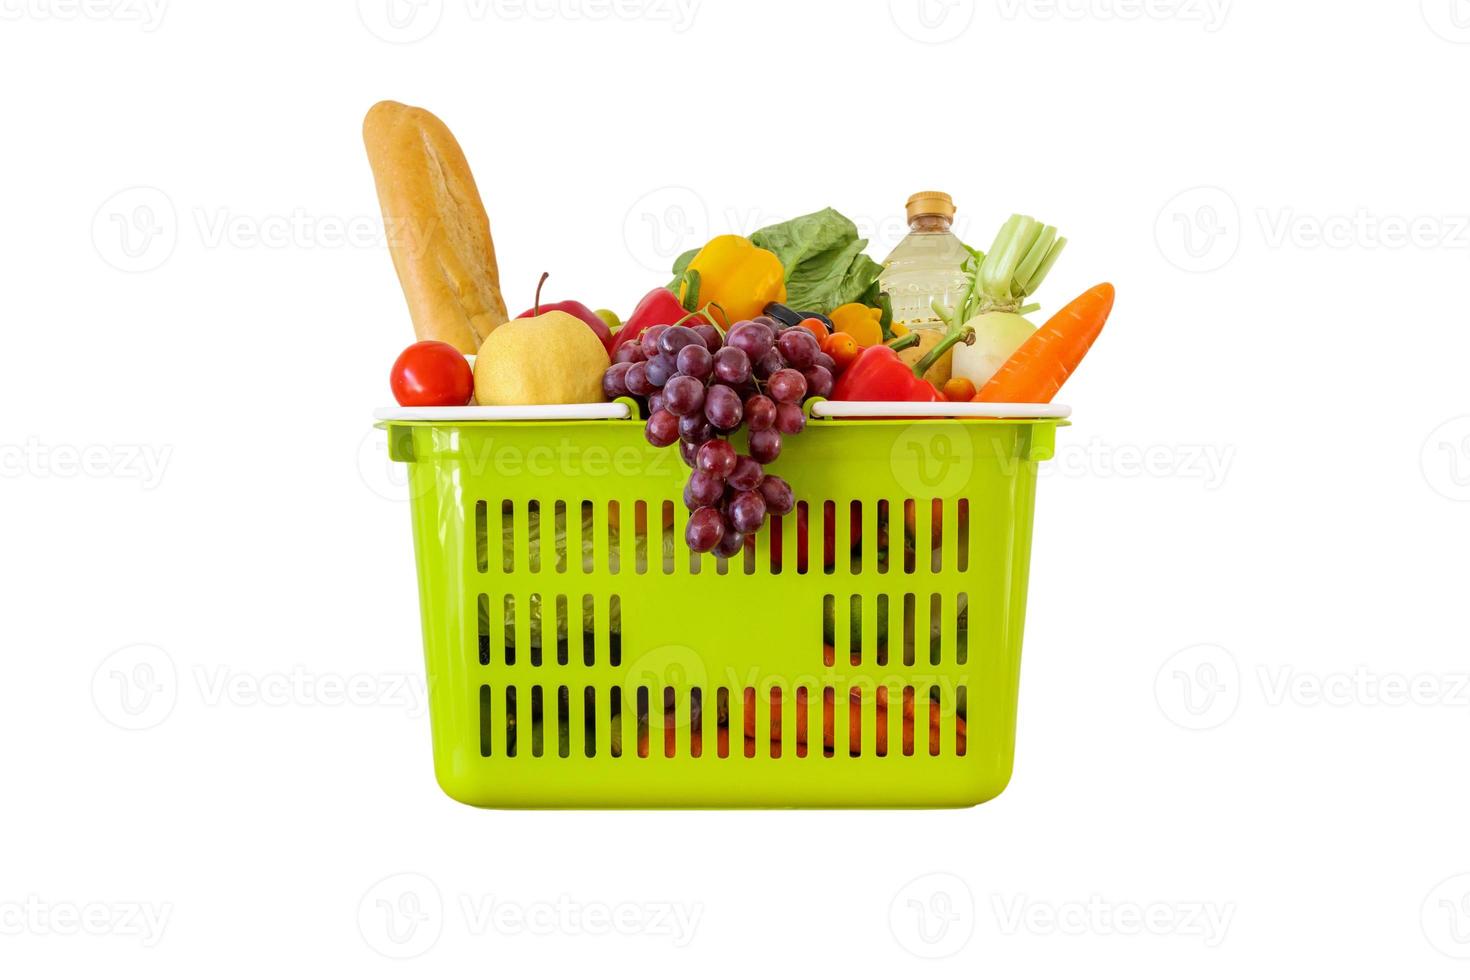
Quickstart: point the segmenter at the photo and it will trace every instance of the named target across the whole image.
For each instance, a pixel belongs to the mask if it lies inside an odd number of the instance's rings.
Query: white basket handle
[[[994,419],[1063,419],[1070,416],[1070,406],[1047,404],[960,402],[852,401],[821,400],[811,407],[813,416],[829,418],[921,417],[989,418]]]
[[[1065,419],[1071,414],[1070,406],[1049,404],[951,402],[856,401],[817,400],[811,407],[811,415],[820,418],[910,418]],[[472,422],[477,421],[565,421],[624,420],[632,417],[629,405],[621,401],[603,403],[536,405],[435,407],[394,407],[377,409],[374,414],[378,421]]]
[[[615,420],[628,419],[631,414],[629,406],[621,402],[600,403],[535,405],[436,407],[397,407],[377,409],[374,414],[378,421],[425,421],[440,422],[509,421]]]

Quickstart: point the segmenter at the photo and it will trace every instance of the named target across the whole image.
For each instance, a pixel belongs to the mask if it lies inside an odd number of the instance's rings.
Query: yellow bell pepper
[[[698,274],[698,292],[695,300],[700,307],[713,303],[724,311],[725,326],[760,315],[768,304],[786,300],[785,276],[780,260],[774,253],[756,246],[747,238],[737,235],[720,235],[711,240],[695,255],[687,270]],[[688,292],[689,284],[687,279],[679,285],[679,295],[687,310],[690,306]]]
[[[845,333],[852,337],[861,348],[883,343],[881,324],[882,309],[870,307],[858,302],[853,302],[838,307],[830,312],[829,317],[833,322],[835,331]]]

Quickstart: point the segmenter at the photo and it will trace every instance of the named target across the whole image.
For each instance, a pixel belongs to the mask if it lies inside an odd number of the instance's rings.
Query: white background
[[[1460,0],[1271,3],[1264,0],[873,0],[857,3],[541,0],[487,3],[349,4],[0,0],[5,133],[0,202],[5,659],[0,681],[0,970],[9,976],[200,976],[327,970],[357,975],[743,976],[816,967],[838,975],[1215,977],[1302,972],[1462,976],[1470,949],[1465,606],[1470,484],[1464,98],[1470,73],[1470,6]],[[502,813],[455,805],[432,782],[408,507],[369,419],[411,329],[383,241],[358,127],[366,108],[383,97],[432,107],[463,141],[490,212],[512,313],[550,269],[549,294],[627,311],[683,248],[832,204],[861,222],[881,259],[900,235],[903,199],[930,186],[955,194],[961,234],[982,247],[1007,213],[1025,210],[1059,226],[1073,241],[1041,296],[1046,312],[1098,280],[1118,284],[1114,320],[1063,397],[1077,409],[1040,490],[1015,777],[996,802],[956,812]],[[620,908],[632,934],[595,934],[579,916]]]

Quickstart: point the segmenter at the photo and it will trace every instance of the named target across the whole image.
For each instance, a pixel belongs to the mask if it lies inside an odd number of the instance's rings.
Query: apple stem
[[[543,272],[536,289],[533,307],[533,316],[539,316],[539,307],[541,291],[542,287],[549,276],[549,272]]]

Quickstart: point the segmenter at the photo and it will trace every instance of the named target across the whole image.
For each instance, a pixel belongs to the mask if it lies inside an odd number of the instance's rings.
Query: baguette
[[[375,181],[391,254],[418,339],[445,341],[466,354],[475,354],[488,333],[509,319],[499,285],[498,268],[488,219],[464,153],[446,125],[427,110],[384,100],[371,108],[364,119],[363,137]]]

